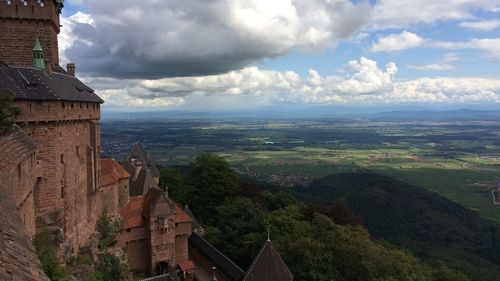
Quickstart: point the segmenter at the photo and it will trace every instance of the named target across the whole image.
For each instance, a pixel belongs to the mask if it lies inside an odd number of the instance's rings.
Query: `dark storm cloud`
[[[243,1],[211,0],[187,0],[181,1],[147,0],[111,0],[101,1],[87,0],[83,3],[88,7],[93,24],[72,22],[72,37],[77,39],[64,53],[67,58],[78,62],[79,71],[95,76],[104,76],[124,78],[152,78],[182,76],[193,76],[218,74],[241,68],[260,59],[276,57],[296,49],[312,51],[334,46],[337,40],[348,37],[364,24],[370,9],[369,5],[354,6],[350,1],[344,0],[330,2],[323,0],[247,0]]]

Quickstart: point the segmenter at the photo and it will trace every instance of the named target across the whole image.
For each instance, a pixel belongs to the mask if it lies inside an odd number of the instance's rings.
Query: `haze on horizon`
[[[64,10],[60,40],[61,63],[76,62],[79,77],[96,91],[106,102],[104,110],[132,111],[165,110],[209,111],[250,111],[322,107],[367,108],[379,107],[396,109],[419,108],[447,109],[452,108],[500,108],[500,0],[449,0],[445,1],[423,0],[419,1],[399,0],[364,1],[360,0],[213,0],[164,1],[150,0],[137,1],[125,0],[68,0]]]

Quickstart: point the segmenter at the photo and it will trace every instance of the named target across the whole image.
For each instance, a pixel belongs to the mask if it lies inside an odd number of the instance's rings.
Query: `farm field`
[[[500,180],[500,122],[492,120],[436,120],[380,120],[376,118],[328,119],[287,119],[267,120],[251,119],[231,120],[222,118],[206,120],[189,119],[141,120],[104,120],[102,124],[103,154],[120,159],[128,151],[130,143],[140,142],[146,147],[158,164],[165,166],[186,166],[201,152],[212,152],[226,158],[237,172],[255,179],[286,187],[299,185],[308,186],[313,180],[338,173],[368,170],[393,177],[437,193],[475,211],[483,217],[500,224],[500,206],[495,206],[492,202],[491,185]]]

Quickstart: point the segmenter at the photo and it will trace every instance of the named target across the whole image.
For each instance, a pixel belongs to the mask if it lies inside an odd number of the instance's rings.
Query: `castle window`
[[[21,179],[22,174],[22,170],[21,163],[19,163],[18,166],[18,178]]]
[[[61,106],[64,110],[65,106],[65,104],[66,103],[62,102]]]
[[[79,156],[80,155],[79,150],[79,146],[76,146],[76,155]]]
[[[60,156],[60,160],[61,164],[64,164],[64,156],[62,153]]]
[[[84,108],[83,107],[82,102],[80,102],[80,109]]]
[[[86,109],[90,108],[89,107],[88,102],[86,102]]]
[[[71,107],[73,110],[74,106],[74,102],[71,102]]]

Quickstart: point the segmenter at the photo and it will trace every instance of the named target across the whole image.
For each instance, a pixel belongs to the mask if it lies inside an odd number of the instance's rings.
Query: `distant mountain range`
[[[459,109],[457,110],[434,110],[424,109],[400,110],[394,111],[387,108],[358,108],[358,109],[347,107],[315,107],[314,110],[307,108],[292,110],[268,110],[233,112],[200,112],[182,111],[178,110],[174,111],[139,111],[135,112],[117,111],[102,111],[102,120],[147,120],[170,119],[239,119],[243,120],[248,119],[325,119],[329,118],[338,119],[361,118],[384,121],[433,121],[496,121],[500,121],[500,110]]]

